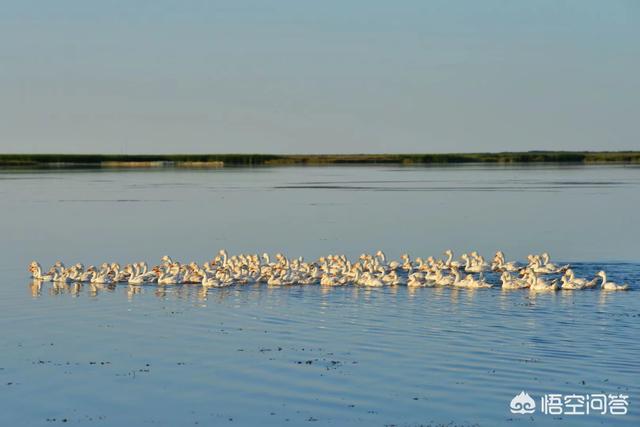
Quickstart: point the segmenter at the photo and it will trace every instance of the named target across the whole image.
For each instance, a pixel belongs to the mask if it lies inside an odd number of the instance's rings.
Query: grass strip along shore
[[[507,164],[512,163],[573,163],[592,164],[607,163],[640,164],[640,151],[595,152],[547,151],[530,151],[524,152],[472,153],[404,154],[313,154],[309,155],[267,154],[177,154],[159,155],[143,154],[129,155],[107,154],[0,154],[0,167],[7,168],[152,168],[171,167],[194,168],[211,168],[227,166],[261,166],[306,165],[359,164],[400,164],[411,165],[481,163]]]

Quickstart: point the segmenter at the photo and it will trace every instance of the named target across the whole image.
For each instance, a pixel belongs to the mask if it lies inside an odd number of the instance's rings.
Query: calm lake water
[[[624,425],[640,423],[640,238],[637,220],[640,209],[640,168],[632,166],[467,166],[443,167],[332,167],[133,171],[1,171],[0,320],[0,425],[302,425]],[[555,261],[576,263],[576,275],[590,277],[601,268],[615,281],[631,283],[631,292],[607,293],[593,290],[534,295],[526,291],[383,288],[379,289],[244,286],[204,291],[196,286],[130,288],[124,284],[112,288],[31,286],[26,266],[33,258],[48,266],[56,260],[87,263],[145,261],[156,263],[164,253],[185,262],[209,260],[222,247],[231,252],[279,252],[311,259],[330,253],[344,253],[351,257],[383,248],[389,257],[441,255],[447,247],[459,253],[476,249],[488,257],[501,248],[511,260],[548,250]],[[629,413],[623,416],[515,415],[509,412],[509,401],[524,389],[539,401],[542,394],[629,394]]]

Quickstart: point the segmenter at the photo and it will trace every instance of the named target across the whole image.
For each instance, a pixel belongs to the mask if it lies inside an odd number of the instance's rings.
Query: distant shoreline
[[[83,168],[218,168],[228,166],[260,166],[361,164],[434,165],[475,163],[500,164],[531,163],[561,163],[594,164],[612,163],[625,164],[640,164],[640,151],[530,151],[524,152],[472,153],[412,154],[314,154],[306,155],[268,154],[181,154],[159,155],[77,154],[0,154],[0,168],[53,168],[60,169]]]

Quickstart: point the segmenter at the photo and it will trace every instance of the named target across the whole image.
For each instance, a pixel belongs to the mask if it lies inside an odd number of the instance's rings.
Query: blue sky
[[[236,152],[312,153],[331,152],[432,152],[552,149],[639,149],[640,82],[640,1],[624,1],[332,1],[146,1],[114,0],[0,1],[0,152],[100,152],[109,153]]]

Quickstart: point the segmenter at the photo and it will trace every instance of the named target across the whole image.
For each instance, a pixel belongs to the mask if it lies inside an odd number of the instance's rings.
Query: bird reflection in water
[[[129,301],[133,300],[134,296],[138,295],[143,293],[143,287],[138,285],[135,285],[131,284],[133,285],[128,285],[127,290],[127,297]]]
[[[29,285],[32,297],[36,298],[41,296],[42,285],[43,281],[35,279]]]
[[[69,288],[70,294],[74,297],[78,297],[80,294],[83,288],[83,287],[82,283],[76,282],[74,283],[72,283]]]

